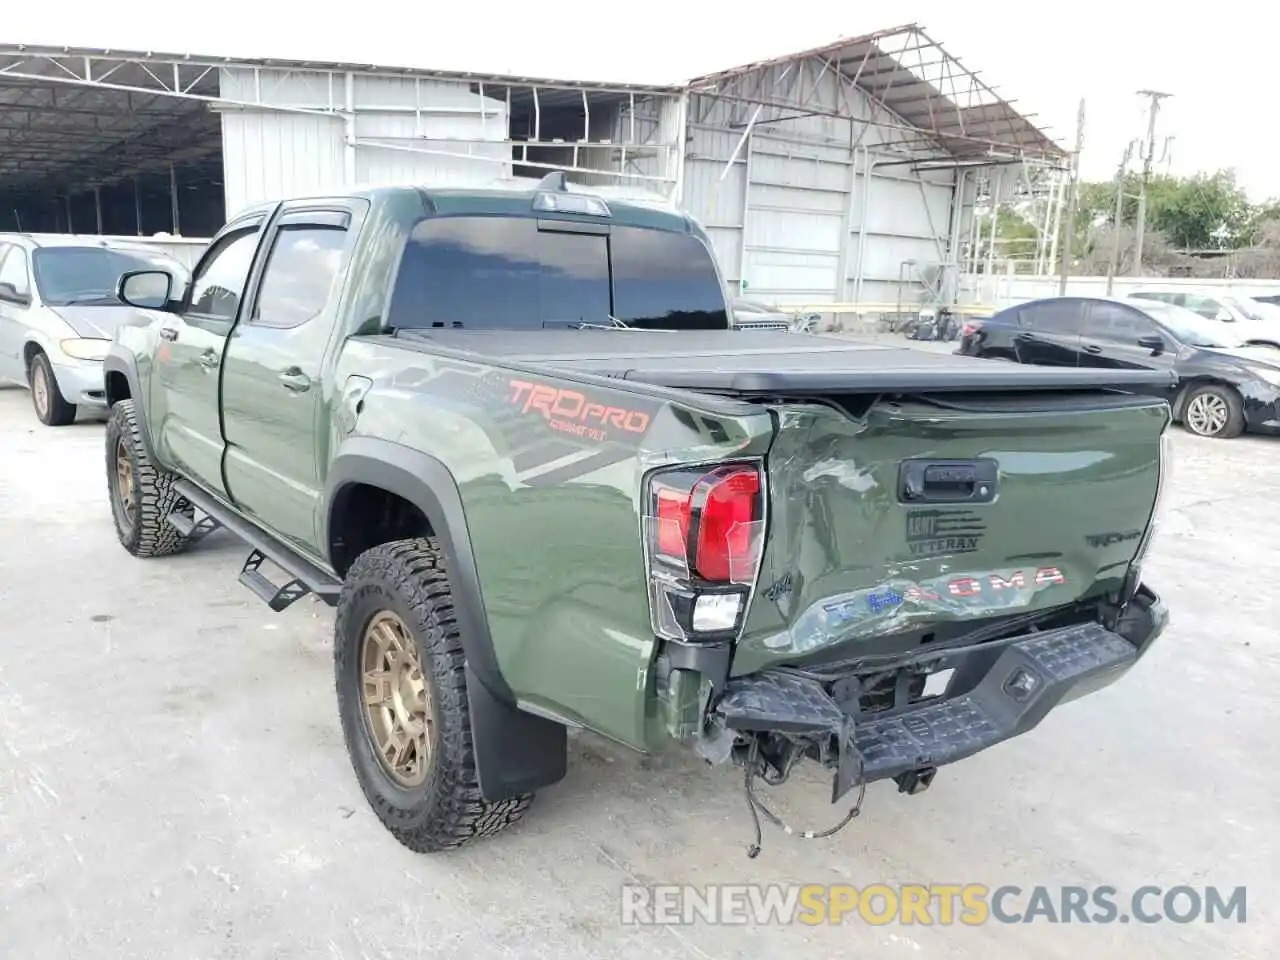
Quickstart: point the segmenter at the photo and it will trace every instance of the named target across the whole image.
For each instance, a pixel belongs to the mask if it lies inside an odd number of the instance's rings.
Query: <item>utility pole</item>
[[[1146,141],[1143,153],[1143,166],[1136,227],[1134,265],[1134,276],[1141,276],[1142,259],[1148,187],[1152,163],[1154,159],[1156,123],[1161,101],[1172,94],[1150,90],[1139,90],[1138,95],[1148,97],[1150,101]]]
[[[1080,158],[1084,143],[1085,119],[1085,101],[1082,97],[1079,104],[1077,119],[1075,146],[1072,156],[1068,197],[1065,202],[1066,228],[1065,240],[1061,252],[1059,290],[1059,296],[1065,296],[1074,241],[1076,212],[1078,206]]]
[[[1110,263],[1107,276],[1106,293],[1108,297],[1112,295],[1113,281],[1119,267],[1120,242],[1124,195],[1125,175],[1132,156],[1133,149],[1136,141],[1130,141],[1126,148],[1116,173],[1115,182],[1115,203],[1113,219],[1113,231]]]

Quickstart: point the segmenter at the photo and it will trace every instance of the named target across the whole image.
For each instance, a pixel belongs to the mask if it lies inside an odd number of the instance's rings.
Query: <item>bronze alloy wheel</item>
[[[117,484],[117,495],[118,501],[127,523],[131,526],[135,523],[136,515],[134,500],[134,478],[133,463],[127,451],[123,438],[116,442],[115,461],[115,469]]]
[[[43,365],[39,362],[32,366],[31,377],[31,386],[34,404],[38,415],[43,421],[48,415],[50,398],[49,391],[49,386]]]
[[[361,650],[362,694],[373,746],[386,772],[402,787],[414,787],[424,783],[428,773],[432,754],[431,701],[416,640],[399,616],[385,609],[373,616],[364,633]]]

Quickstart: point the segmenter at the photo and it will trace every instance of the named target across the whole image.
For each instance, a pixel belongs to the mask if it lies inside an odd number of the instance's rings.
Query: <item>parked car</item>
[[[175,290],[184,283],[188,272],[179,262],[163,254],[87,238],[0,234],[0,381],[29,387],[36,415],[47,426],[63,426],[75,421],[78,406],[106,409],[102,363],[117,325],[138,311],[124,305],[116,298],[116,285],[121,275],[134,270],[162,271],[172,278]]]
[[[803,758],[830,772],[832,803],[874,780],[893,780],[909,796],[927,788],[938,768],[1030,730],[1060,704],[1115,681],[1146,654],[1166,623],[1163,605],[1141,578],[1167,456],[1168,405],[1131,391],[1172,378],[1145,370],[1037,370],[818,336],[731,330],[722,282],[706,233],[685,215],[569,191],[555,175],[524,192],[396,187],[261,205],[235,216],[206,249],[186,297],[136,300],[150,321],[121,327],[104,366],[112,413],[105,435],[109,506],[122,547],[137,558],[177,553],[218,525],[247,543],[241,582],[276,611],[312,591],[336,608],[334,648],[338,712],[355,775],[378,818],[408,848],[435,852],[495,833],[519,819],[534,793],[565,776],[567,728],[585,728],[646,753],[681,744],[710,762],[740,764],[754,812],[758,777],[778,785]],[[134,302],[136,283],[165,279],[134,273],[121,279],[121,298]]]
[[[1024,303],[1001,311],[985,321],[970,321],[963,329],[958,354],[1058,367],[1141,368],[1173,371],[1177,382],[1156,393],[1169,401],[1175,419],[1192,432],[1205,437],[1227,438],[1250,432],[1280,434],[1280,348],[1242,341],[1231,325],[1210,320],[1181,307],[1153,299],[1056,297]]]
[[[754,331],[769,330],[779,330],[793,332],[813,332],[821,315],[810,313],[794,314],[785,312],[775,307],[758,301],[737,297],[731,300],[730,325],[735,329]]]
[[[1240,339],[1280,346],[1280,308],[1260,302],[1255,299],[1221,291],[1174,289],[1151,289],[1131,292],[1129,298],[1158,301],[1185,308],[1210,321],[1236,324]]]

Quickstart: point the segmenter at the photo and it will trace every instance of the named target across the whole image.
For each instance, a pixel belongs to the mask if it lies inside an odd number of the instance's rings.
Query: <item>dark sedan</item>
[[[1151,300],[1068,297],[1055,297],[1020,304],[1001,311],[987,319],[970,321],[964,326],[957,354],[1040,365],[1167,369],[1175,372],[1177,384],[1165,394],[1173,409],[1174,418],[1192,432],[1205,437],[1230,438],[1246,431],[1280,435],[1280,349],[1244,341],[1230,326],[1205,319],[1185,308]]]

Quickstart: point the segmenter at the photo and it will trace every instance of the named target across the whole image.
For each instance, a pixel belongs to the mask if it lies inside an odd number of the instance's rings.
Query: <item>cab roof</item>
[[[359,187],[327,195],[331,198],[343,197],[361,198],[375,204],[416,193],[433,213],[439,215],[512,216],[537,216],[650,228],[682,233],[700,233],[695,222],[686,214],[656,195],[651,197],[610,187],[587,186],[571,183],[558,171],[540,180],[529,178],[502,178],[484,186],[437,186],[413,184]],[[534,201],[544,193],[595,198],[607,206],[608,216],[534,211]],[[228,222],[272,210],[280,200],[254,204],[239,211]],[[323,198],[318,195],[314,198],[288,197],[281,201]]]

